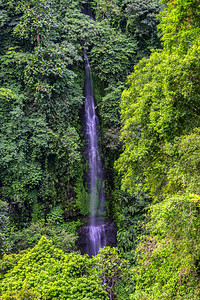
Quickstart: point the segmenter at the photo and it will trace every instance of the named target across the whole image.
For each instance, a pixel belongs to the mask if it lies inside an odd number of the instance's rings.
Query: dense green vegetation
[[[79,299],[90,299],[99,300],[108,299],[107,295],[109,294],[110,299],[114,299],[115,291],[118,285],[121,294],[123,290],[119,285],[119,282],[127,282],[128,286],[130,281],[130,274],[128,270],[126,261],[120,258],[115,248],[113,249],[107,247],[99,254],[92,259],[88,259],[86,255],[82,255],[74,252],[66,254],[61,250],[54,247],[51,241],[43,237],[35,247],[22,255],[5,255],[0,265],[2,273],[0,286],[1,290],[2,299]]]
[[[90,16],[82,13],[87,9],[87,1],[81,0],[0,0],[0,202],[0,299],[124,299],[157,300],[182,299],[195,300],[199,298],[200,250],[199,232],[200,220],[199,150],[200,142],[199,84],[200,70],[200,3],[196,0],[143,0],[90,0]],[[87,218],[89,211],[87,187],[85,177],[87,166],[84,157],[84,139],[83,108],[84,72],[83,49],[87,49],[92,70],[94,91],[101,128],[101,154],[105,159],[107,216],[115,221],[118,227],[117,238],[117,248],[104,248],[99,255],[91,259],[76,252],[77,229]]]
[[[157,2],[146,1],[140,6],[139,2],[129,3],[90,1],[94,20],[81,12],[87,8],[87,1],[40,0],[36,1],[2,1],[0,3],[1,13],[1,27],[0,80],[1,84],[0,93],[0,121],[1,127],[0,134],[1,138],[0,147],[0,190],[1,200],[8,204],[11,232],[23,230],[33,223],[38,222],[46,227],[48,215],[59,206],[62,210],[63,222],[77,221],[88,214],[88,199],[86,183],[84,179],[85,169],[84,165],[83,106],[84,67],[83,58],[83,49],[87,48],[94,78],[95,96],[101,121],[102,133],[102,151],[105,156],[105,163],[107,171],[107,183],[108,215],[117,219],[117,214],[113,214],[116,199],[120,189],[119,178],[113,167],[114,162],[119,155],[120,149],[118,145],[120,126],[119,104],[121,95],[125,85],[126,77],[140,57],[139,53],[144,50],[146,55],[150,54],[150,48],[156,47],[159,42],[155,27],[157,23],[156,16],[160,8]],[[141,40],[138,35],[147,34],[141,39],[150,45],[140,45]],[[143,22],[147,22],[146,34],[142,27]],[[137,36],[133,30],[132,17],[136,20],[134,24]],[[102,7],[106,7],[107,11],[103,12]]]
[[[163,34],[162,39],[164,46],[163,50],[153,52],[149,59],[144,58],[137,65],[133,74],[129,76],[129,88],[123,92],[121,105],[122,127],[122,133],[121,138],[124,143],[124,149],[116,164],[117,168],[122,174],[122,188],[132,193],[140,193],[142,189],[148,191],[155,203],[150,206],[148,211],[149,221],[145,227],[148,233],[142,236],[136,251],[136,264],[134,271],[136,286],[131,299],[198,299],[200,294],[199,285],[199,226],[200,222],[199,205],[199,124],[199,99],[200,91],[199,86],[200,64],[199,60],[200,54],[200,26],[199,22],[200,8],[198,1],[164,1],[165,8],[160,15],[161,22],[159,26]]]

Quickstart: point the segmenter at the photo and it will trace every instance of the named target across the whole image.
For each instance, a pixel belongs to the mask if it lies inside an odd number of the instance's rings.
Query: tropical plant
[[[137,249],[137,264],[134,271],[136,284],[136,290],[131,299],[149,299],[153,300],[162,299],[197,299],[200,295],[198,286],[199,284],[199,238],[199,224],[200,220],[199,213],[199,195],[177,195],[172,197],[168,197],[160,203],[151,206],[150,213],[151,219],[148,225],[150,236],[143,236]]]
[[[4,279],[0,282],[1,298],[4,299],[10,299],[14,298],[21,299],[27,299],[28,296],[31,299],[74,299],[74,297],[78,299],[92,299],[97,300],[107,299],[107,295],[102,287],[99,279],[93,275],[90,268],[91,264],[87,257],[76,253],[64,254],[62,250],[55,248],[52,244],[52,242],[44,237],[42,237],[38,244],[33,249],[26,253],[18,260],[17,265],[12,267],[4,276]]]

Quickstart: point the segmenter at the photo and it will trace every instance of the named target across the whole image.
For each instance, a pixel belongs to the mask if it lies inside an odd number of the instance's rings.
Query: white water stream
[[[84,54],[85,68],[85,113],[86,127],[87,149],[89,165],[89,182],[90,204],[90,221],[87,241],[88,239],[87,253],[91,256],[96,255],[101,247],[106,246],[106,242],[105,227],[103,223],[99,224],[96,220],[98,216],[103,217],[104,213],[104,203],[105,199],[103,181],[103,173],[101,157],[100,158],[98,141],[99,137],[98,131],[99,121],[95,109],[95,102],[93,92],[91,70],[86,50],[85,50]]]

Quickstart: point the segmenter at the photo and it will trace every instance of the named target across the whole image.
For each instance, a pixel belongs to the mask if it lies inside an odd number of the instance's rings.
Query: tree
[[[17,25],[14,30],[15,34],[19,35],[20,38],[24,38],[29,40],[34,44],[40,45],[40,43],[44,43],[49,38],[51,30],[58,26],[57,23],[55,11],[53,10],[53,6],[55,2],[51,0],[45,0],[27,1],[25,0],[20,2],[16,8],[17,12],[22,14],[20,21]]]
[[[132,300],[141,299],[167,299],[197,299],[200,295],[198,287],[199,283],[199,232],[198,234],[200,220],[199,213],[199,195],[186,195],[178,195],[170,197],[166,197],[162,202],[151,206],[150,213],[151,219],[147,226],[150,232],[149,236],[143,236],[137,249],[137,264],[134,270],[136,284],[135,291],[131,298]]]
[[[89,57],[92,65],[92,70],[105,85],[106,87],[110,84],[120,81],[125,80],[128,73],[134,60],[134,56],[136,48],[136,42],[130,40],[124,35],[120,33],[113,29],[103,21],[99,24],[104,27],[101,35],[96,37],[93,42],[94,45],[92,49],[89,53]]]
[[[124,141],[124,149],[117,163],[117,168],[122,174],[122,183],[124,190],[128,189],[132,194],[144,188],[149,191],[154,200],[149,209],[149,221],[145,228],[149,234],[142,236],[136,250],[136,263],[134,279],[136,283],[135,291],[129,299],[199,299],[199,291],[197,287],[199,283],[199,240],[198,236],[199,220],[199,157],[198,153],[200,116],[198,102],[200,92],[198,80],[200,72],[200,66],[198,60],[200,50],[199,45],[199,25],[197,20],[198,10],[195,3],[187,1],[164,1],[165,7],[161,15],[161,22],[160,27],[163,31],[164,50],[154,51],[148,59],[142,59],[135,68],[135,72],[129,77],[129,88],[123,92],[121,105],[122,113],[122,141]]]
[[[91,1],[91,6],[95,15],[95,19],[98,21],[106,20],[108,24],[110,24],[112,27],[119,28],[119,24],[121,17],[121,9],[119,3],[118,5],[118,1],[104,0],[95,0]]]
[[[195,127],[199,125],[199,113],[198,102],[199,88],[198,79],[200,66],[197,58],[200,50],[198,39],[197,39],[184,57],[176,53],[170,55],[164,51],[153,53],[149,59],[144,59],[135,67],[135,71],[129,78],[130,89],[123,91],[121,107],[122,109],[122,121],[123,125],[121,138],[124,142],[124,150],[118,161],[118,170],[123,172],[123,187],[133,191],[137,185],[140,190],[141,184],[146,184],[153,194],[159,193],[161,188],[167,183],[166,174],[168,167],[169,156],[165,151],[165,143],[173,143],[175,137],[180,136]]]
[[[159,1],[155,0],[149,0],[141,1],[136,0],[132,1],[124,1],[125,9],[125,14],[127,21],[126,25],[126,29],[127,35],[131,35],[137,42],[137,60],[141,59],[150,55],[152,49],[160,48],[160,35],[156,28],[159,23],[158,19],[158,15],[161,10],[161,5]]]
[[[99,278],[105,291],[106,291],[110,300],[114,299],[117,294],[121,295],[122,299],[127,299],[126,297],[129,293],[131,289],[131,282],[130,284],[131,277],[131,273],[128,264],[126,260],[122,259],[116,248],[105,247],[99,251],[99,254],[93,257],[94,274]],[[121,292],[120,290],[121,287]]]
[[[161,12],[160,16],[161,22],[158,29],[161,29],[163,34],[162,39],[165,49],[169,51],[170,53],[175,50],[179,50],[179,52],[185,54],[199,36],[200,32],[199,23],[199,5],[198,1],[192,0],[193,1],[183,0],[185,1],[177,0],[171,1],[163,0],[163,4],[165,5],[165,9]]]

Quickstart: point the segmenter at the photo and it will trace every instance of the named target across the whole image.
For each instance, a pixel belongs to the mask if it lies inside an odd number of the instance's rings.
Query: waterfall
[[[89,186],[88,188],[90,196],[90,223],[88,233],[88,246],[87,244],[88,251],[87,251],[90,256],[97,254],[100,248],[106,246],[105,226],[103,220],[97,222],[97,217],[101,216],[101,219],[103,219],[105,209],[104,204],[105,199],[104,188],[103,172],[102,163],[99,151],[99,145],[98,141],[99,137],[99,122],[98,117],[95,110],[95,102],[93,92],[92,79],[91,70],[89,62],[87,55],[87,50],[84,51],[85,71],[85,116],[86,128],[87,150],[89,166],[88,178],[89,178],[88,182]]]
[[[98,129],[99,123],[98,118],[95,111],[95,105],[93,92],[91,71],[90,66],[88,59],[86,49],[84,53],[85,67],[85,112],[86,130],[87,142],[88,146],[87,148],[89,164],[89,169],[90,199],[90,203],[91,223],[94,224],[94,217],[97,213],[97,209],[102,214],[104,210],[104,199],[105,199],[103,183],[103,174],[101,158],[99,152],[98,137],[99,139]]]
[[[95,101],[93,91],[91,70],[86,49],[84,51],[85,73],[85,83],[84,88],[85,102],[84,106],[85,112],[85,126],[86,130],[87,152],[87,157],[89,165],[88,168],[87,180],[90,203],[90,219],[88,224],[79,229],[79,239],[78,243],[82,254],[87,253],[91,257],[98,254],[100,249],[106,246],[116,246],[116,226],[113,222],[105,221],[105,203],[104,180],[103,166],[99,149],[99,139],[100,135],[99,126],[99,119],[95,109]],[[85,14],[88,15],[93,19],[88,0],[81,11]]]

